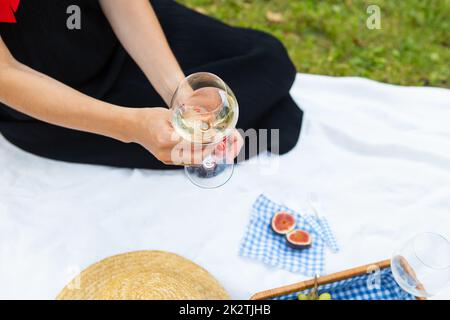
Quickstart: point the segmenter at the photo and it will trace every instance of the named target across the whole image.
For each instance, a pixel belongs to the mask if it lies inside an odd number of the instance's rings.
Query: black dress
[[[15,58],[19,61],[68,85],[92,97],[115,104],[131,107],[165,106],[163,102],[141,71],[119,43],[96,0],[27,0],[21,2],[16,14],[17,24],[0,23],[0,35]],[[238,127],[245,130],[250,128],[280,129],[280,153],[285,153],[292,149],[298,141],[302,119],[302,112],[289,95],[296,71],[283,46],[277,39],[265,33],[253,30],[231,27],[214,19],[200,14],[172,1],[164,0],[153,0],[152,3],[173,51],[186,74],[202,71],[215,73],[225,80],[236,94],[240,107]],[[170,168],[161,163],[142,147],[136,144],[126,144],[106,137],[50,125],[32,118],[0,104],[0,131],[7,140],[24,150],[43,157],[71,162],[98,164],[122,167],[159,169]],[[76,4],[81,8],[81,30],[69,30],[66,26],[68,6]]]

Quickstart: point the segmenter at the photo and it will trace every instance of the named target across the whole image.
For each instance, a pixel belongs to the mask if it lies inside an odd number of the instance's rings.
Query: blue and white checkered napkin
[[[379,271],[379,273],[369,273],[359,276],[319,286],[318,289],[318,293],[327,292],[331,294],[333,300],[415,300],[414,296],[401,289],[394,279],[390,268],[386,268]],[[299,292],[274,298],[274,300],[296,300]],[[306,294],[310,292],[310,290],[306,290],[302,292]],[[376,276],[379,281],[374,281]]]
[[[324,273],[325,265],[325,246],[329,246],[335,253],[339,250],[337,242],[325,218],[320,218],[314,215],[299,214],[282,205],[276,204],[261,194],[253,205],[250,221],[240,245],[239,256],[255,259],[263,262],[269,265],[310,276]],[[276,234],[271,227],[271,221],[274,214],[280,211],[285,211],[294,215],[296,220],[296,228],[304,230],[310,233],[313,242],[310,247],[300,250],[289,247],[284,236]]]

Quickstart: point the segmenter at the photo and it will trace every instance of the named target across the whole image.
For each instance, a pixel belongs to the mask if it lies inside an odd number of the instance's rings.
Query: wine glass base
[[[185,172],[190,181],[195,185],[201,188],[208,189],[212,189],[217,188],[222,186],[229,181],[233,174],[234,170],[234,164],[218,161],[212,162],[208,161],[201,165],[195,166],[185,166]]]

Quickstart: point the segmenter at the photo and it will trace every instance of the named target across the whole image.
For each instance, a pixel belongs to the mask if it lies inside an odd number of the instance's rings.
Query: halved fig
[[[312,239],[309,233],[303,230],[297,229],[288,233],[286,236],[287,241],[288,245],[292,247],[297,249],[301,249],[309,247],[312,243]]]
[[[282,212],[278,212],[273,216],[271,225],[274,232],[283,235],[287,234],[295,228],[295,222],[296,224],[295,218],[293,215],[286,212],[280,211]]]

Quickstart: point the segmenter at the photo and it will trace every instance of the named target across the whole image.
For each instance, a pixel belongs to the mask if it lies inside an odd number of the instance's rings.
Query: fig
[[[286,240],[287,238],[288,245],[294,248],[301,249],[309,247],[311,245],[312,241],[311,237],[309,233],[303,230],[298,229],[290,232],[286,235]]]
[[[280,211],[282,212],[278,212],[273,216],[271,225],[274,232],[278,234],[284,235],[287,234],[292,231],[295,227],[295,223],[296,223],[295,219],[293,215],[286,212]]]

